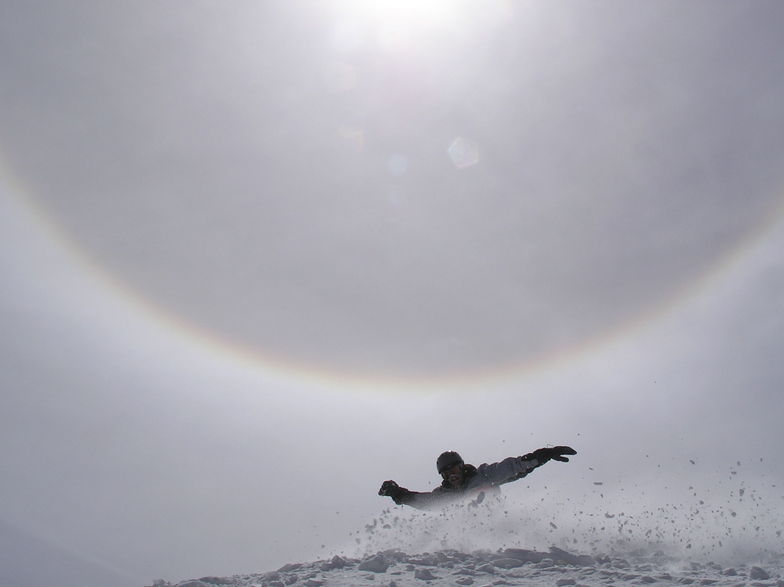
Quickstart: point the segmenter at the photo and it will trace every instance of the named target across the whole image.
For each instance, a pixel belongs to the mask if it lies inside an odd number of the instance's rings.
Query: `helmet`
[[[463,459],[457,452],[451,451],[445,451],[437,458],[437,469],[439,474],[446,470],[458,465],[463,465],[464,463]]]

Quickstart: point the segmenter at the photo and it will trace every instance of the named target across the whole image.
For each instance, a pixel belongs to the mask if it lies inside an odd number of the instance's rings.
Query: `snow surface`
[[[520,549],[506,549],[495,552],[482,551],[470,553],[447,550],[412,555],[397,551],[386,551],[360,559],[335,556],[331,560],[288,564],[274,572],[224,577],[205,577],[173,584],[179,587],[212,587],[219,585],[242,587],[326,586],[330,585],[407,587],[428,585],[439,586],[472,585],[476,586],[515,585],[591,586],[608,585],[657,585],[784,586],[782,575],[783,561],[781,557],[773,558],[760,565],[723,566],[716,563],[690,563],[658,552],[650,554],[630,553],[626,557],[577,555],[552,547],[547,553]],[[156,580],[153,587],[174,587],[171,583]]]
[[[205,577],[172,583],[160,579],[152,584],[156,587],[208,587],[222,584],[237,587],[327,586],[331,585],[368,586],[545,585],[562,586],[657,585],[784,586],[784,545],[782,538],[781,498],[775,484],[751,487],[736,475],[739,462],[728,475],[700,493],[692,486],[679,496],[671,489],[662,502],[638,489],[624,502],[623,491],[610,495],[613,489],[601,482],[594,483],[595,491],[580,501],[545,499],[533,505],[530,498],[523,503],[504,496],[489,498],[480,503],[456,504],[437,511],[425,512],[392,505],[351,537],[353,542],[317,561],[289,563],[274,571],[219,577]],[[607,503],[616,509],[608,512]]]

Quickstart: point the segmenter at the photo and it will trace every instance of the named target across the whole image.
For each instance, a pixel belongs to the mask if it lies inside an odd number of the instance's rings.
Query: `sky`
[[[605,499],[604,507],[647,506],[694,485],[717,488],[712,498],[724,504],[740,478],[771,506],[782,497],[781,417],[784,211],[784,67],[781,34],[784,7],[775,1],[622,3],[444,2],[70,2],[68,7],[10,0],[0,7],[0,316],[0,471],[0,584],[24,587],[55,575],[65,584],[139,586],[155,579],[260,571],[342,549],[387,503],[375,494],[381,481],[391,478],[415,490],[434,487],[436,455],[452,448],[477,465],[549,445],[570,444],[580,452],[570,464],[552,463],[506,491],[522,508],[534,501]]]

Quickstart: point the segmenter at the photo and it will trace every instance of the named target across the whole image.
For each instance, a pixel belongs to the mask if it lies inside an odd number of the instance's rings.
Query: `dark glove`
[[[393,498],[397,497],[403,490],[395,481],[390,480],[383,482],[381,487],[378,493],[381,496],[389,496]]]
[[[412,492],[405,488],[401,487],[394,481],[389,480],[384,482],[379,490],[379,495],[391,497],[395,503],[399,505],[407,501],[408,496],[412,495]]]
[[[555,447],[538,449],[522,457],[523,460],[537,459],[538,465],[542,465],[550,460],[556,460],[562,462],[568,462],[569,459],[562,455],[577,455],[576,451],[570,447],[566,446],[557,446]]]

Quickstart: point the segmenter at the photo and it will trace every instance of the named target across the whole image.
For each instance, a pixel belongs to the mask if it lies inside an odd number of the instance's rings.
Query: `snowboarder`
[[[566,462],[570,461],[565,455],[576,455],[576,451],[567,445],[548,448],[541,448],[520,457],[510,457],[496,463],[483,464],[478,467],[465,463],[457,452],[447,450],[437,458],[437,469],[443,480],[440,486],[430,492],[415,492],[399,486],[395,481],[388,480],[383,483],[378,495],[391,497],[396,504],[412,506],[418,509],[427,509],[461,497],[477,497],[477,503],[484,499],[485,492],[490,491],[498,492],[499,485],[525,477],[534,469],[551,460]]]

